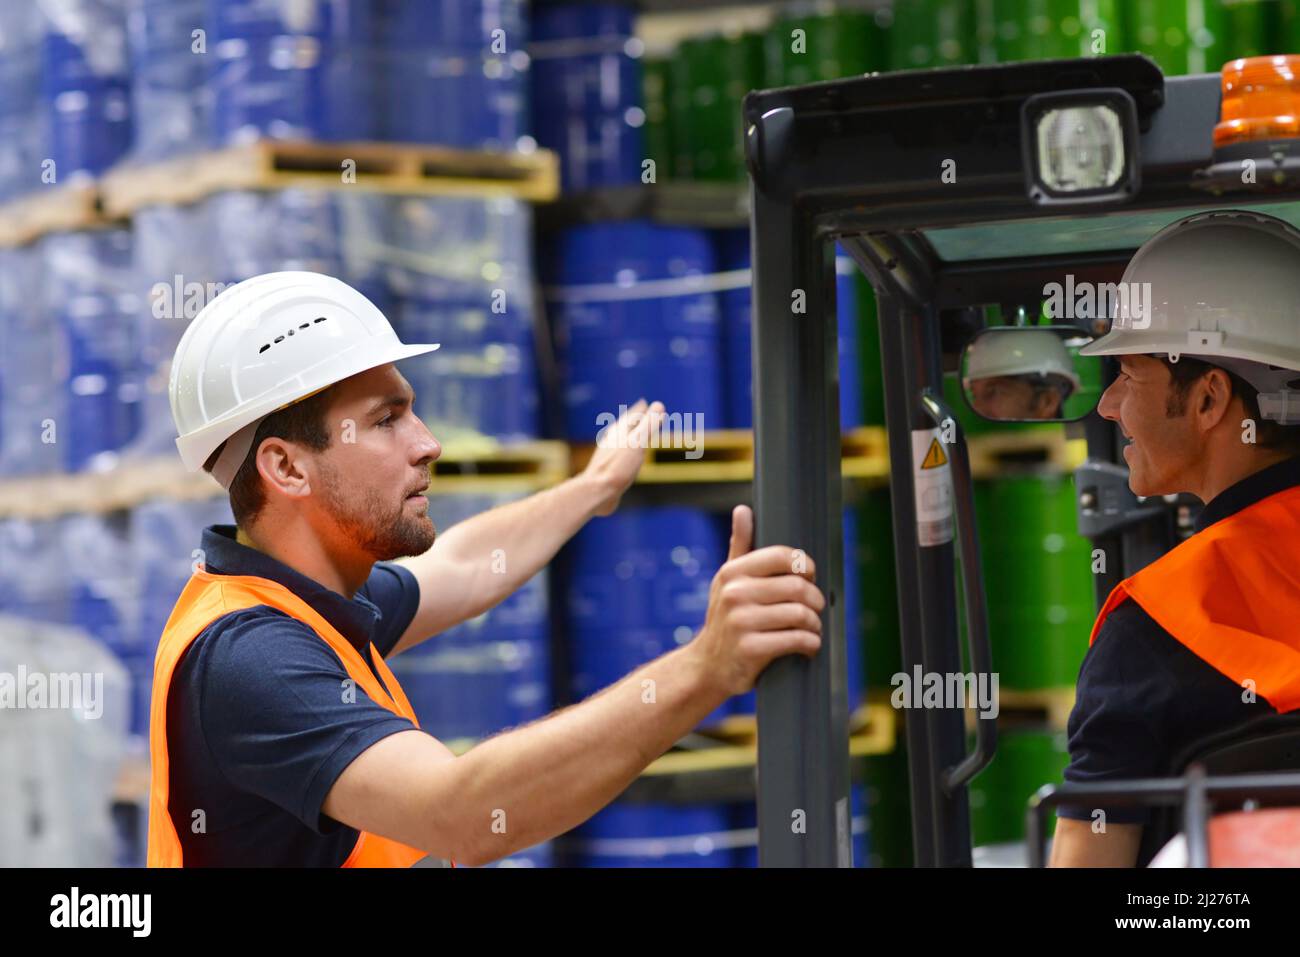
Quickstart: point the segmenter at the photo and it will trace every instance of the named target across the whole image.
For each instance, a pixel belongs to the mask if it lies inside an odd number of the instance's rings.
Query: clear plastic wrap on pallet
[[[112,867],[118,859],[118,839],[110,812],[116,783],[127,751],[126,727],[130,687],[126,671],[107,649],[76,628],[0,614],[0,672],[13,698],[0,707],[0,838],[0,867]]]
[[[153,206],[138,210],[133,216],[134,289],[145,299],[136,314],[141,393],[139,427],[136,437],[121,452],[123,461],[176,456],[176,433],[168,394],[171,360],[187,326],[205,304],[223,289],[210,230],[207,204],[178,206]]]
[[[63,557],[56,519],[32,519],[20,517],[0,518],[0,613],[50,622],[70,623],[70,582],[63,573]]]
[[[31,3],[0,3],[0,202],[41,187],[42,162],[48,157],[45,131],[46,117],[40,102],[41,76],[41,19],[37,7]]]
[[[50,474],[63,470],[62,447],[58,444],[59,428],[65,420],[66,391],[65,362],[61,331],[49,321],[41,306],[42,270],[40,251],[34,246],[17,248],[0,249],[0,476],[11,477]]]
[[[205,20],[206,0],[128,0],[127,32],[132,74],[133,138],[129,161],[150,162],[209,147],[211,97],[206,82],[208,66]]]
[[[289,189],[272,191],[233,191],[217,194],[204,201],[207,210],[213,273],[225,282],[237,281],[266,272],[297,269],[330,273],[358,287],[366,294],[386,298],[382,259],[386,254],[388,199],[381,194],[348,190]],[[384,309],[386,302],[375,303]]]
[[[204,148],[234,145],[261,139],[340,141],[385,140],[439,144],[474,149],[529,149],[527,97],[526,6],[521,0],[439,0],[435,2],[354,0],[127,0],[133,101],[137,119],[129,162],[151,162]]]
[[[532,259],[532,209],[526,201],[505,197],[493,198],[404,196],[392,199],[390,249],[385,251],[388,280],[395,293],[405,298],[452,302],[476,302],[490,308],[499,289],[511,303],[531,303],[533,282]]]
[[[60,329],[63,353],[59,381],[65,384],[65,415],[57,437],[67,471],[112,469],[118,464],[121,452],[138,432],[142,392],[138,342],[139,312],[145,304],[135,285],[131,232],[118,228],[51,234],[38,242],[42,263],[44,319]]]
[[[192,573],[196,563],[202,564],[205,558],[200,548],[203,530],[210,525],[235,524],[228,499],[220,494],[212,498],[188,501],[157,500],[144,503],[132,509],[130,520],[131,563],[140,579],[140,610],[135,644],[152,655],[172,607]]]
[[[129,149],[131,140],[130,69],[126,37],[126,0],[42,0],[38,6],[45,19],[41,53],[42,105],[47,112],[49,127],[49,154],[59,183],[76,177],[98,175],[118,161]]]
[[[130,534],[131,526],[129,513],[119,510],[105,513],[69,513],[57,519],[57,533],[62,556],[61,568],[68,581],[70,622],[119,655],[134,649],[138,643],[140,578],[134,565]]]

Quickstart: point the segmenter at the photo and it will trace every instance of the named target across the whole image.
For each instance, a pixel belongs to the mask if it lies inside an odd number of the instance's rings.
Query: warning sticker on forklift
[[[953,502],[949,458],[940,436],[940,429],[912,430],[912,443],[918,543],[921,547],[933,547],[951,542],[953,538]]]

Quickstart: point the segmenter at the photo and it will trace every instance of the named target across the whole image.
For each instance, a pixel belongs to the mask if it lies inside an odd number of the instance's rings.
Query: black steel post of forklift
[[[932,297],[924,293],[934,287],[923,263],[908,256],[905,249],[892,248],[883,261],[860,238],[844,242],[877,290],[886,423],[889,441],[891,483],[902,664],[904,676],[915,671],[948,675],[962,672],[955,603],[955,574],[951,519],[947,531],[930,529],[919,512],[914,437],[933,435],[936,425],[922,402],[922,396],[943,394],[939,316]],[[968,790],[965,784],[948,787],[944,772],[963,763],[966,756],[964,712],[957,708],[912,708],[905,712],[913,817],[914,860],[917,866],[971,866],[972,850]]]
[[[755,548],[786,543],[804,551],[815,563],[818,584],[826,595],[821,652],[811,659],[791,655],[768,666],[758,682],[758,811],[760,867],[851,866],[848,763],[848,722],[844,640],[838,356],[834,288],[834,247],[815,234],[813,221],[785,194],[764,189],[761,176],[755,176],[751,187],[754,326],[753,353],[755,460]],[[751,169],[780,161],[791,129],[782,114],[763,118],[748,140]]]

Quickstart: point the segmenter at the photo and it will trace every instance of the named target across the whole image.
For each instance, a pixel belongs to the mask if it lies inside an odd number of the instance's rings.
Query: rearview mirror
[[[960,373],[963,392],[970,408],[984,419],[1005,422],[1074,422],[1089,415],[1096,406],[1101,392],[1101,358],[1079,356],[1078,350],[1093,341],[1093,337],[1075,327],[1063,326],[990,328],[980,332],[967,346],[962,357]]]

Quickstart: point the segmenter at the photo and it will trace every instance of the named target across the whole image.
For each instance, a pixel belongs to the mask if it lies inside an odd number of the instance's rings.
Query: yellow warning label
[[[928,451],[920,467],[923,470],[939,468],[948,464],[948,459],[939,440],[933,439]]]

